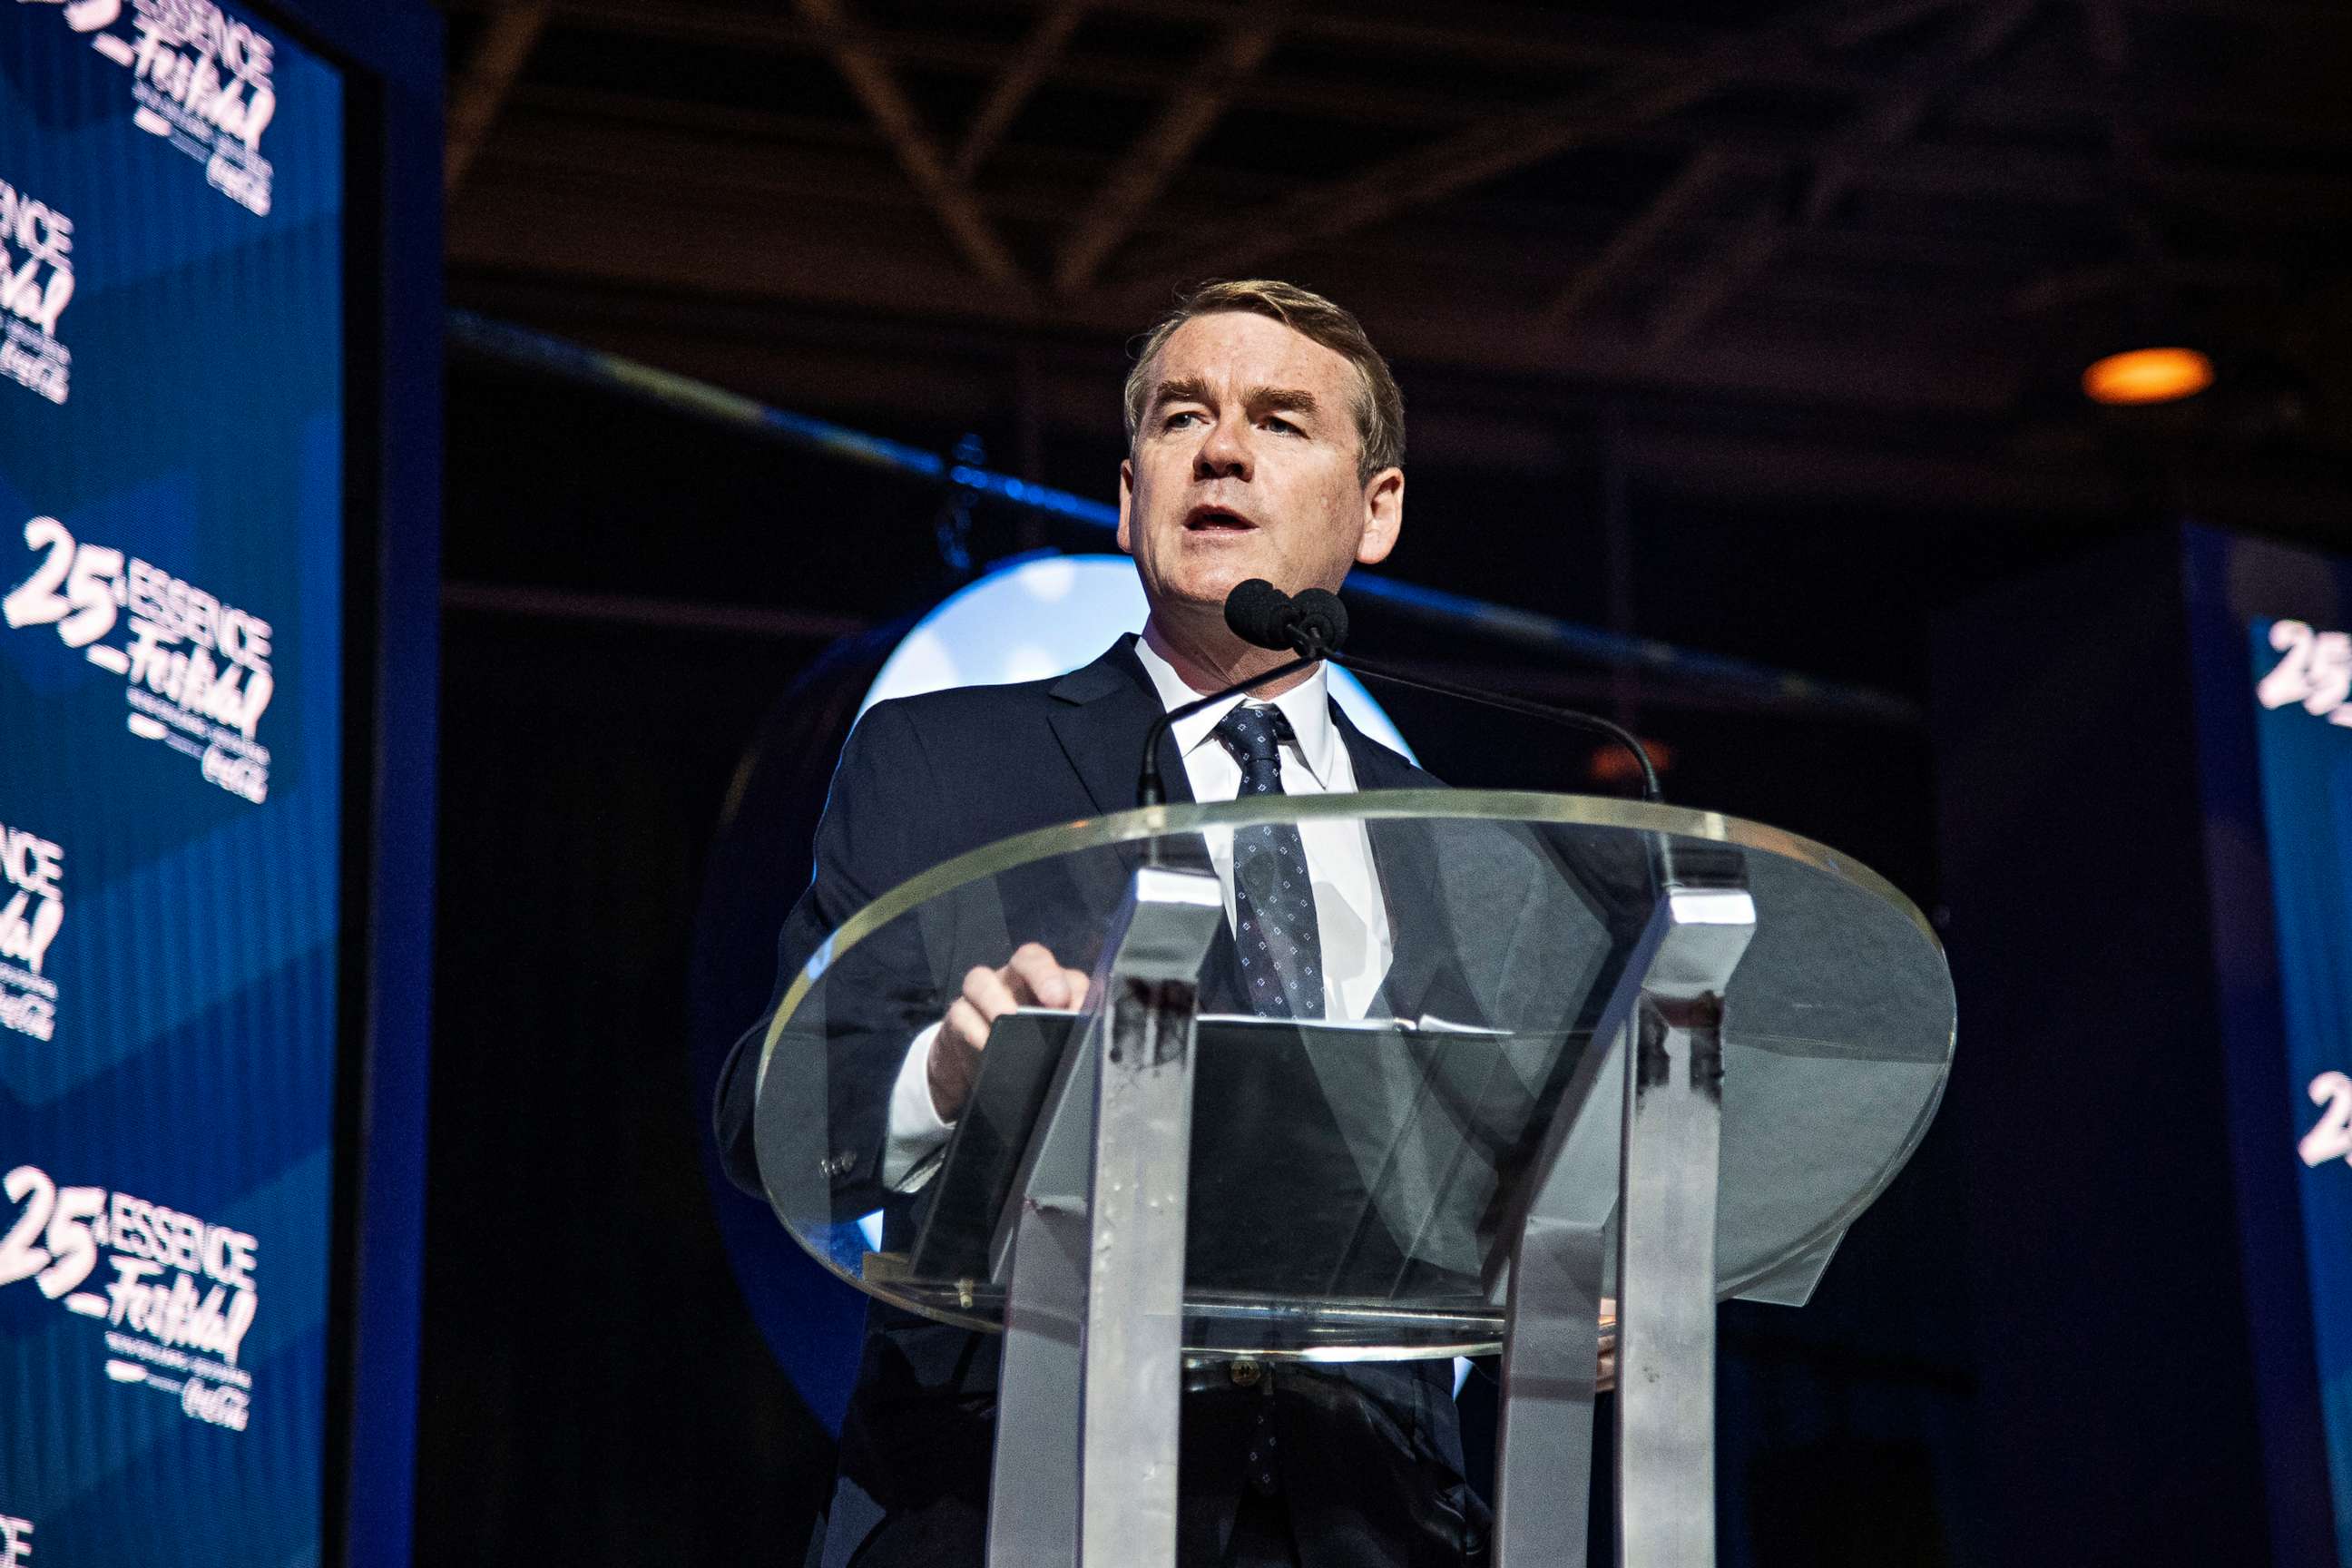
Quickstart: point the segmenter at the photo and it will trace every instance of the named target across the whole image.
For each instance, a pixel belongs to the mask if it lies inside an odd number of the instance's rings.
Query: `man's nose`
[[[1247,480],[1250,477],[1251,458],[1244,428],[1238,421],[1221,418],[1209,427],[1196,454],[1194,466],[1196,477],[1204,479],[1231,477]]]

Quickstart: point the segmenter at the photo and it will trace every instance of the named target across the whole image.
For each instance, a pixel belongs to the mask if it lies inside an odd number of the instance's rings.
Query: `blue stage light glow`
[[[1148,607],[1132,561],[1123,555],[1046,553],[1020,557],[1000,565],[941,603],[910,630],[883,666],[861,703],[860,713],[878,701],[960,686],[1034,680],[1064,673],[1096,658],[1116,637],[1142,626]],[[1412,747],[1358,679],[1336,667],[1330,670],[1332,694],[1347,715],[1366,735],[1415,761]]]

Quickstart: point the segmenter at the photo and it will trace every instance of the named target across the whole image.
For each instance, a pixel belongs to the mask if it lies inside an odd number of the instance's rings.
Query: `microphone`
[[[1293,597],[1292,603],[1297,611],[1296,635],[1317,648],[1335,656],[1347,639],[1349,620],[1344,603],[1332,592],[1312,587]]]
[[[1642,798],[1655,804],[1662,796],[1653,763],[1640,741],[1625,729],[1598,715],[1412,675],[1339,651],[1348,633],[1348,615],[1342,600],[1326,590],[1312,587],[1293,597],[1255,578],[1237,587],[1227,603],[1227,623],[1235,634],[1257,646],[1297,650],[1303,662],[1323,658],[1361,675],[1603,735],[1627,751],[1635,760],[1643,779]]]
[[[1307,657],[1336,651],[1345,643],[1348,630],[1348,612],[1336,595],[1313,587],[1295,595],[1286,595],[1264,579],[1250,579],[1238,585],[1229,595],[1224,609],[1227,625],[1243,640],[1263,647],[1292,650]]]
[[[1239,584],[1230,593],[1224,605],[1224,618],[1229,628],[1244,640],[1255,646],[1279,650],[1292,649],[1301,617],[1300,603],[1263,578],[1252,578]]]

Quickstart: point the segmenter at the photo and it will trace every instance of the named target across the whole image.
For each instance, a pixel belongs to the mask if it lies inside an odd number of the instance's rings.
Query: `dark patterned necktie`
[[[1238,828],[1234,834],[1233,866],[1236,911],[1236,942],[1252,1009],[1260,1016],[1321,1017],[1325,1012],[1321,953],[1311,883],[1297,826],[1286,823]],[[1291,727],[1278,709],[1244,705],[1232,709],[1213,731],[1241,764],[1240,799],[1284,794],[1280,774],[1280,744],[1294,738]]]

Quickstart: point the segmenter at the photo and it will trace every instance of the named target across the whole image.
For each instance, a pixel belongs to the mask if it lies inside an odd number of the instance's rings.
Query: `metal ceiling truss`
[[[1495,0],[1428,7],[1302,0],[1277,5],[1202,0],[1174,20],[1155,0],[798,0],[772,10],[687,0],[543,0],[487,10],[450,88],[451,260],[459,280],[539,275],[551,286],[706,295],[998,329],[1125,335],[1190,280],[1283,269],[1343,292],[1402,355],[1633,387],[1711,386],[1755,397],[2020,408],[2050,321],[2148,289],[2196,291],[2257,309],[2340,285],[2341,232],[2352,223],[2352,139],[2339,93],[2318,87],[2314,63],[2352,38],[2352,8],[2230,0],[1815,0],[1731,31],[1597,19]],[[710,93],[648,55],[641,88],[534,63],[564,37],[577,48],[698,48],[829,66],[857,107],[849,116],[816,93],[763,102]],[[605,185],[632,192],[647,213],[595,210]],[[1129,106],[1089,136],[1083,103]],[[1296,136],[1325,138],[1317,156],[1285,161]]]

